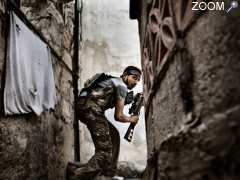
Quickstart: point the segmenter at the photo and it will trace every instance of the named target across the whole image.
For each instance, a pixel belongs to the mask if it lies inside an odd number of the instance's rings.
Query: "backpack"
[[[89,91],[94,88],[97,87],[97,83],[108,79],[113,77],[113,76],[105,74],[106,73],[98,73],[96,74],[89,79],[86,80],[84,84],[84,88],[82,89],[80,93],[83,91]]]

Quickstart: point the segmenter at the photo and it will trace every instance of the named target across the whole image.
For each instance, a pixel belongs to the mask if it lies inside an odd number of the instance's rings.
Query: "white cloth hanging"
[[[43,110],[48,110],[55,107],[56,101],[56,93],[53,73],[51,57],[50,51],[48,46],[36,35],[31,31],[12,11],[10,14],[10,29],[9,34],[7,55],[6,70],[6,77],[4,93],[4,109],[6,115],[19,114],[25,113],[34,112],[39,116]]]

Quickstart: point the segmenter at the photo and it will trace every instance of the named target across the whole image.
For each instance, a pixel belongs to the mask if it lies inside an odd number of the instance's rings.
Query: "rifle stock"
[[[131,123],[128,128],[126,133],[125,134],[124,139],[128,141],[129,142],[131,142],[132,138],[135,125],[132,123]]]

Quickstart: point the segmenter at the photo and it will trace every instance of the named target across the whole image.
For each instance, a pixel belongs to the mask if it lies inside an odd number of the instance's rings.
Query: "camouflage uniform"
[[[120,139],[119,134],[117,130],[107,119],[104,114],[104,110],[114,107],[116,103],[116,100],[125,99],[127,94],[127,87],[123,82],[121,78],[112,77],[98,83],[96,87],[92,89],[88,92],[82,92],[79,99],[78,103],[78,107],[79,111],[80,121],[86,125],[90,132],[94,143],[95,149],[95,153],[89,161],[84,167],[88,167],[81,171],[75,170],[75,174],[80,174],[78,175],[89,173],[99,173],[111,176],[113,176],[116,170],[117,166],[117,162],[119,153]]]

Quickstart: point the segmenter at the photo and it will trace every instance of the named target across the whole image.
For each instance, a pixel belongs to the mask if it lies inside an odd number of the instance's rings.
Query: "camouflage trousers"
[[[120,142],[120,138],[118,130],[108,121],[104,114],[104,112],[99,109],[90,107],[86,108],[85,106],[80,106],[83,108],[79,108],[80,121],[85,124],[90,132],[95,148],[95,153],[92,157],[87,164],[77,167],[73,169],[75,176],[82,177],[81,173],[91,175],[89,174],[94,174],[99,173],[108,176],[114,176],[115,172],[117,168],[117,164],[119,152]],[[92,179],[88,177],[87,179]]]

